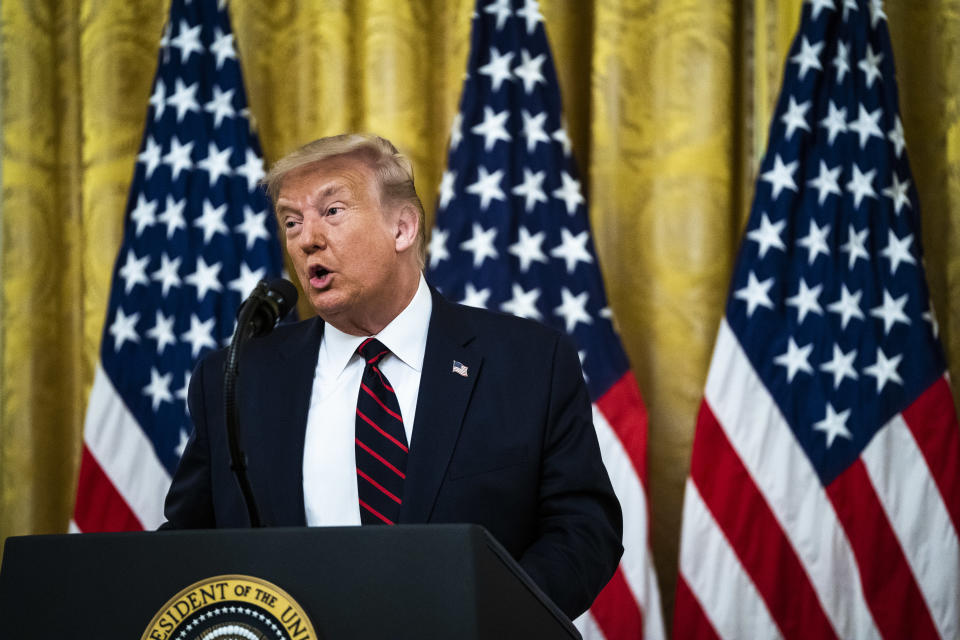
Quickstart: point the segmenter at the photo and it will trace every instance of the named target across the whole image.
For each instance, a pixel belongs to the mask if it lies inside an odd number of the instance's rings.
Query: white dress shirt
[[[308,412],[303,461],[304,500],[307,525],[312,526],[360,525],[354,442],[357,398],[365,362],[355,351],[367,337],[346,334],[326,323],[321,341]],[[432,297],[422,274],[417,292],[405,309],[375,337],[392,352],[383,358],[379,367],[397,393],[408,443],[412,442],[412,433],[430,317],[432,312]]]

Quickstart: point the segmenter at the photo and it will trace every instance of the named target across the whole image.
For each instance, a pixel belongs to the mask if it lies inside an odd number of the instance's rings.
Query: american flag
[[[752,208],[715,347],[698,421],[685,500],[674,630],[677,638],[960,638],[960,435],[923,268],[917,195],[907,159],[898,102],[892,51],[882,1],[807,0],[789,57]]]
[[[128,200],[123,239],[116,263],[98,364],[86,418],[77,499],[70,530],[87,532],[150,529],[161,524],[163,499],[191,428],[185,401],[191,371],[199,356],[230,341],[237,307],[261,278],[280,275],[283,263],[268,200],[257,183],[264,174],[260,145],[250,126],[245,93],[227,11],[213,0],[173,0],[160,44],[159,60],[148,110],[148,119]]]
[[[658,591],[649,549],[646,473],[647,415],[613,322],[591,238],[586,204],[562,118],[561,98],[543,21],[537,1],[479,0],[473,20],[470,58],[460,106],[451,135],[447,169],[442,178],[436,222],[430,241],[428,279],[447,296],[461,302],[538,320],[565,330],[576,342],[594,406],[594,421],[606,466],[624,511],[624,555],[617,572],[589,611],[576,621],[586,638],[663,638],[663,624]]]

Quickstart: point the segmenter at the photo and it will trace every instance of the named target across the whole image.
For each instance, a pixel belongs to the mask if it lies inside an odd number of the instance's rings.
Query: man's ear
[[[395,233],[396,249],[398,253],[402,253],[416,244],[419,231],[420,218],[419,213],[416,207],[409,203],[405,203],[400,206],[396,222]]]

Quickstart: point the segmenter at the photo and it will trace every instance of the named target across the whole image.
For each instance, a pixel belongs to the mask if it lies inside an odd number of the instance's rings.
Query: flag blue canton
[[[430,241],[428,280],[447,296],[463,303],[538,320],[569,333],[577,346],[592,398],[596,400],[629,370],[627,359],[614,329],[591,236],[585,199],[562,118],[561,96],[538,3],[496,0],[478,3],[472,30],[470,59],[459,110],[452,129],[447,166],[442,178],[436,221]]]
[[[163,35],[145,132],[128,201],[122,245],[118,255],[101,348],[102,366],[126,405],[148,437],[160,461],[172,474],[190,429],[185,400],[191,372],[199,356],[228,342],[234,328],[236,309],[261,278],[280,276],[283,266],[270,204],[258,182],[264,173],[259,142],[250,125],[242,79],[226,9],[211,0],[188,2],[174,0]]]
[[[807,0],[800,28],[791,49],[750,216],[726,308],[728,322],[826,486],[857,458],[876,432],[943,374],[945,363],[923,273],[918,200],[907,159],[890,41],[881,2]]]

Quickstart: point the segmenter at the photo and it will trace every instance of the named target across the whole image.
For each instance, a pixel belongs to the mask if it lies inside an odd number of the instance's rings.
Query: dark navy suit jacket
[[[433,303],[399,523],[476,523],[485,526],[571,619],[585,610],[615,571],[621,554],[622,517],[602,460],[592,422],[591,406],[575,348],[564,335],[531,321],[453,304],[433,291]],[[305,526],[302,468],[306,421],[323,324],[318,318],[276,328],[270,335],[249,341],[242,355],[238,391],[242,442],[248,458],[248,471],[264,524],[275,526]],[[166,528],[246,527],[250,524],[239,488],[230,470],[223,415],[222,374],[225,354],[221,350],[202,360],[191,379],[188,404],[195,426],[165,502]],[[466,378],[451,371],[455,360],[468,367]]]

